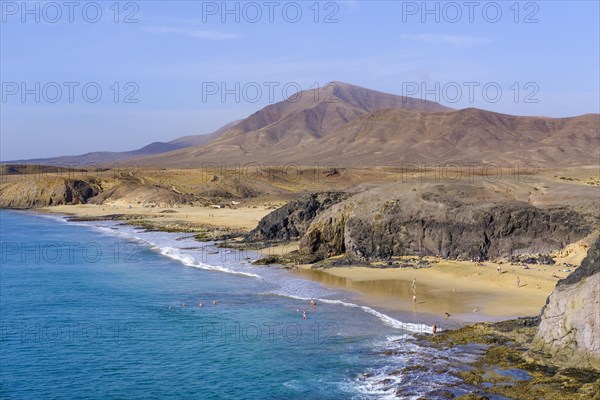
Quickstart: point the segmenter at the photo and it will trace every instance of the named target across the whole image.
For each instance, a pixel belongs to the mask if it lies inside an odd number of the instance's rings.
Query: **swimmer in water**
[[[305,309],[303,312],[303,319],[306,320],[307,319],[307,315]]]
[[[215,305],[217,304],[217,300],[212,300],[212,304]]]
[[[205,305],[203,303],[199,303],[198,306],[198,307],[202,307]]]

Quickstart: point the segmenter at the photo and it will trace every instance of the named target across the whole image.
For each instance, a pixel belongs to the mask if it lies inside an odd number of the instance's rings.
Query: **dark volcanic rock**
[[[527,203],[509,200],[497,201],[473,201],[468,192],[439,195],[444,189],[434,188],[429,192],[422,195],[405,193],[381,195],[377,193],[362,193],[336,205],[315,219],[302,239],[300,247],[302,252],[313,253],[325,257],[346,253],[366,259],[387,259],[393,256],[416,255],[437,255],[449,258],[471,259],[476,258],[485,259],[535,253],[547,253],[561,248],[586,236],[591,230],[589,221],[578,213],[565,207],[541,209]]]
[[[246,241],[252,242],[257,241],[284,241],[296,239],[303,235],[312,220],[318,215],[335,204],[349,197],[349,194],[341,192],[327,192],[321,193],[311,194],[292,201],[264,217],[259,223],[257,227],[246,236]]]
[[[510,258],[510,262],[529,264],[537,264],[554,265],[555,263],[554,259],[548,255],[543,255],[541,254],[536,256],[514,256]]]

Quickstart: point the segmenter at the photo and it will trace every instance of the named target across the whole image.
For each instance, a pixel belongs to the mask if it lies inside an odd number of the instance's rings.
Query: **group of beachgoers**
[[[411,286],[413,297],[412,295],[413,305],[413,310],[416,306],[417,300],[416,294],[417,288],[417,280],[415,277],[412,281]],[[432,326],[432,335],[436,334],[438,328],[436,323],[435,322]],[[446,312],[445,315],[447,319],[450,315],[450,314]]]
[[[310,307],[312,311],[315,311],[316,309],[317,303],[316,299],[312,299],[312,297],[309,301]],[[307,320],[307,310],[302,310],[302,318],[305,320]],[[300,312],[300,309],[297,309],[296,312]]]
[[[511,266],[518,266],[525,270],[530,270],[531,268],[527,263],[521,262],[520,264],[510,263]],[[480,258],[475,258],[471,260],[475,265],[480,266],[485,266]],[[499,274],[503,274],[504,272],[500,261],[496,268]],[[554,278],[561,279],[561,276],[557,275],[555,271],[552,271],[552,277]],[[517,287],[521,286],[519,277],[517,277]],[[571,272],[571,269],[564,269],[563,272]],[[536,288],[541,288],[541,285],[536,285]]]
[[[212,305],[217,305],[218,303],[219,302],[215,299],[214,298],[211,302]],[[198,302],[198,307],[201,308],[205,306],[205,304],[201,302],[199,304]],[[188,305],[187,303],[183,302],[182,304],[181,302],[181,307],[187,307]],[[170,305],[168,306],[168,310],[172,310],[174,306]]]

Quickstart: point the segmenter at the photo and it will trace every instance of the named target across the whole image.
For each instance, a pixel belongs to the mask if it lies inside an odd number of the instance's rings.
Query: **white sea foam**
[[[72,222],[68,221],[68,217],[64,215],[58,214],[33,213],[35,214],[31,214],[29,215],[34,215],[43,218],[52,220],[57,222],[64,223],[70,223]]]
[[[259,279],[263,279],[260,275],[252,273],[241,271],[234,270],[223,266],[213,265],[208,264],[197,261],[191,254],[187,254],[182,252],[178,249],[170,247],[158,247],[160,253],[165,256],[173,259],[178,261],[187,266],[198,268],[211,271],[215,271],[251,277]]]
[[[410,323],[406,323],[398,320],[376,310],[370,307],[347,302],[341,300],[325,299],[320,299],[321,302],[333,304],[340,304],[347,307],[352,307],[359,308],[368,313],[376,317],[386,325],[393,328],[402,330],[408,333],[427,333],[431,331],[431,328],[423,324]]]
[[[214,271],[250,277],[258,279],[263,279],[260,275],[253,273],[237,270],[223,266],[204,263],[198,260],[193,253],[174,247],[174,245],[180,245],[188,240],[196,245],[197,243],[192,236],[183,241],[178,241],[180,238],[171,233],[153,232],[142,232],[132,227],[126,226],[117,226],[113,221],[85,222],[70,222],[64,217],[54,217],[53,219],[72,224],[86,227],[99,233],[104,235],[122,238],[127,240],[140,242],[163,255],[179,262],[187,266],[210,271]]]
[[[390,316],[376,310],[370,307],[336,299],[316,298],[317,302],[341,305],[347,307],[358,308],[376,317],[387,326],[404,331],[408,334],[417,333],[430,333],[432,328],[424,324],[408,323],[400,321]],[[304,301],[308,301],[315,298],[313,297],[308,297],[278,292],[279,293],[262,293],[265,294],[273,294]]]
[[[254,273],[239,270],[220,265],[213,265],[199,261],[194,253],[178,247],[188,241],[198,244],[192,237],[181,240],[172,234],[159,232],[146,233],[127,226],[116,227],[112,222],[99,223],[85,223],[88,227],[104,234],[125,238],[145,243],[152,249],[163,255],[179,262],[187,266],[212,271],[227,273],[259,279],[264,279],[261,275]],[[385,325],[409,334],[416,333],[431,333],[431,327],[421,324],[403,322],[370,307],[341,300],[321,297],[337,293],[329,290],[320,285],[297,278],[292,280],[288,274],[276,275],[273,283],[279,283],[279,289],[269,293],[305,301],[316,298],[319,302],[340,305],[346,307],[358,308],[376,317]]]
[[[462,382],[455,374],[461,367],[471,362],[485,352],[477,346],[459,346],[446,350],[435,348],[406,335],[389,335],[384,339],[373,344],[374,351],[387,353],[379,366],[367,370],[368,374],[359,376],[344,383],[348,388],[350,392],[357,392],[369,398],[400,398],[404,399],[441,398],[433,395],[436,391],[450,389],[453,394],[457,396],[471,392],[473,388]]]

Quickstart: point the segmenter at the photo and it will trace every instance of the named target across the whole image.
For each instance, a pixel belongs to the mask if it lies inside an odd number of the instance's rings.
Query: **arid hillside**
[[[208,143],[175,151],[136,159],[136,163],[147,166],[199,168],[205,163],[234,164],[257,163],[295,163],[299,165],[330,164],[355,167],[372,166],[403,166],[409,164],[428,164],[458,162],[465,164],[471,163],[532,164],[545,167],[558,167],[595,165],[600,157],[600,117],[597,113],[567,118],[515,116],[478,109],[453,110],[432,102],[381,93],[351,85],[335,82],[321,89],[303,92],[298,101],[285,101],[268,106],[236,124]]]

